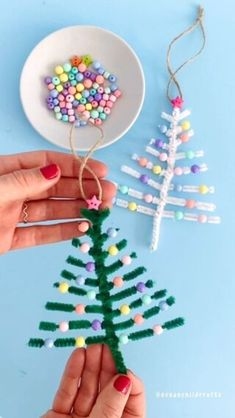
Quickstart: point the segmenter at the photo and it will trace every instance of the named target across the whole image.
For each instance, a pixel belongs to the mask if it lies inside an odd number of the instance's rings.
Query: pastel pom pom
[[[207,194],[209,190],[209,188],[205,185],[201,185],[200,184],[199,189],[200,194]]]
[[[136,290],[137,288],[138,292],[142,293],[145,292],[146,288],[145,283],[144,282],[140,282],[136,285]]]
[[[184,216],[183,212],[179,211],[176,211],[175,214],[175,219],[178,220],[182,220]]]
[[[155,325],[153,328],[154,333],[157,335],[159,335],[163,333],[163,329],[161,325]]]
[[[147,165],[148,161],[146,158],[140,158],[139,161],[138,160],[140,166],[145,167]]]
[[[98,320],[96,319],[92,321],[92,325],[91,326],[93,330],[97,331],[101,329],[102,327],[101,322]]]
[[[87,232],[90,226],[88,222],[84,221],[82,222],[78,225],[78,230],[83,233]]]
[[[153,173],[159,175],[161,173],[162,169],[160,165],[154,165],[152,169]]]
[[[109,227],[111,228],[108,228],[107,233],[108,236],[112,238],[116,237],[117,235],[117,231],[118,233],[117,229],[113,228]],[[123,187],[125,187],[124,185]]]
[[[80,315],[84,314],[85,312],[85,305],[81,304],[78,304],[75,309],[76,313]]]
[[[123,264],[124,265],[130,265],[132,262],[132,258],[128,255],[126,255],[122,257],[121,261]]]
[[[68,291],[69,287],[69,285],[65,282],[61,282],[63,283],[60,283],[59,287],[59,291],[62,293],[66,293]]]
[[[75,343],[76,347],[77,347],[81,348],[85,346],[85,341],[84,337],[80,336],[76,338],[76,342]]]
[[[140,325],[144,322],[144,319],[142,315],[141,314],[137,314],[134,316],[134,320],[135,324]]]
[[[53,340],[51,339],[47,339],[44,341],[44,345],[45,347],[50,349],[53,348],[54,344]]]
[[[85,267],[88,272],[93,272],[95,269],[95,263],[93,262],[88,262]]]
[[[190,209],[193,209],[196,205],[196,204],[195,200],[191,199],[190,199],[186,201],[185,206]]]
[[[136,211],[137,209],[137,204],[134,202],[129,202],[128,207],[129,210],[132,211]]]
[[[121,334],[119,337],[119,342],[122,344],[127,344],[129,340],[127,335],[125,334]]]
[[[180,176],[183,174],[183,169],[180,167],[175,167],[174,172],[175,175]]]
[[[120,306],[120,310],[121,314],[126,315],[128,315],[130,313],[130,309],[128,305],[126,304],[124,304]]]
[[[181,124],[182,130],[186,130],[190,129],[191,125],[189,121],[185,120],[187,121],[185,121]]]
[[[184,133],[186,134],[182,134],[180,137],[180,140],[184,143],[189,141],[190,138],[188,134]]]
[[[82,244],[81,243],[80,250],[81,252],[85,253],[89,252],[90,248],[90,244],[86,242]]]
[[[159,303],[159,308],[163,311],[165,311],[169,309],[169,305],[166,303],[168,302],[162,301]]]
[[[207,217],[205,214],[202,214],[198,216],[198,222],[201,223],[206,223],[208,218]]]
[[[69,326],[68,322],[64,321],[60,323],[59,328],[61,332],[67,332],[69,328]]]
[[[119,288],[122,287],[124,282],[123,281],[122,277],[118,276],[114,278],[113,281],[114,286]]]
[[[153,196],[151,194],[148,194],[144,195],[144,201],[147,203],[151,203],[153,200]]]
[[[109,255],[114,256],[116,256],[118,253],[119,252],[117,247],[115,245],[111,245],[108,249],[108,251]]]
[[[128,186],[124,185],[119,186],[119,189],[122,194],[127,194],[129,189]]]
[[[159,156],[160,161],[164,162],[167,161],[168,157],[167,153],[161,153]]]
[[[90,290],[87,292],[87,296],[89,300],[94,300],[96,297],[96,292],[94,290]]]
[[[143,295],[142,300],[143,304],[146,305],[150,305],[152,301],[151,297],[148,295]]]
[[[85,279],[82,275],[78,275],[76,278],[76,284],[79,285],[84,285],[85,281]]]

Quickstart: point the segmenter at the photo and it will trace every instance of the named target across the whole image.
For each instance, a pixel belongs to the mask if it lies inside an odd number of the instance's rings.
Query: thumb
[[[98,397],[90,415],[89,418],[121,418],[130,393],[131,385],[131,380],[128,376],[124,375],[120,375],[112,379],[109,383],[101,392]]]
[[[56,184],[60,177],[61,172],[59,167],[55,164],[51,164],[42,168],[24,169],[15,171],[5,175],[0,176],[0,192],[1,200],[8,202],[13,201],[20,200],[24,200],[32,197],[46,190]]]

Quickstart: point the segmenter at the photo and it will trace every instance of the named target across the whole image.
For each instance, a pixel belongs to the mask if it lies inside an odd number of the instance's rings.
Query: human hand
[[[128,377],[123,375],[117,375],[112,355],[107,345],[96,344],[90,346],[86,349],[78,349],[73,352],[68,362],[53,404],[52,410],[48,411],[42,418],[145,418],[145,401],[144,388],[142,382],[132,373],[128,371]]]
[[[17,224],[23,222],[24,218],[23,209],[25,200],[27,200],[27,206],[28,222],[32,223],[50,220],[75,219],[80,217],[80,210],[84,205],[79,188],[78,182],[79,164],[72,155],[63,153],[46,151],[37,151],[0,157],[0,233],[1,237],[0,246],[0,255],[10,250],[31,246],[51,243],[82,235],[78,230],[78,221],[45,225],[34,225],[20,228]],[[107,173],[107,168],[104,164],[94,160],[90,160],[89,165],[100,179],[103,192],[103,207],[110,207],[116,190],[113,184],[103,179]],[[83,184],[88,198],[97,193],[97,185],[91,174],[84,169],[84,180]]]

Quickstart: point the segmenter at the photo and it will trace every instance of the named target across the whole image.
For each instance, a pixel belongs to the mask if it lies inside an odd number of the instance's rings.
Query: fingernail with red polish
[[[131,381],[129,377],[125,375],[121,375],[115,380],[114,385],[113,385],[115,389],[119,392],[123,393],[125,395],[127,394],[131,384]]]
[[[53,179],[57,177],[59,173],[59,167],[55,164],[50,164],[50,165],[40,168],[40,170],[45,179],[49,180]]]

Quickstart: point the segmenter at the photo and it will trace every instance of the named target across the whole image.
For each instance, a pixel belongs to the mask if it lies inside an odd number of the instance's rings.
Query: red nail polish
[[[131,384],[131,381],[129,377],[125,375],[121,375],[115,380],[114,385],[113,385],[116,390],[124,394],[125,395],[127,394]]]
[[[45,179],[49,180],[53,179],[58,176],[59,171],[59,167],[55,164],[50,164],[50,165],[40,168],[40,170]]]

